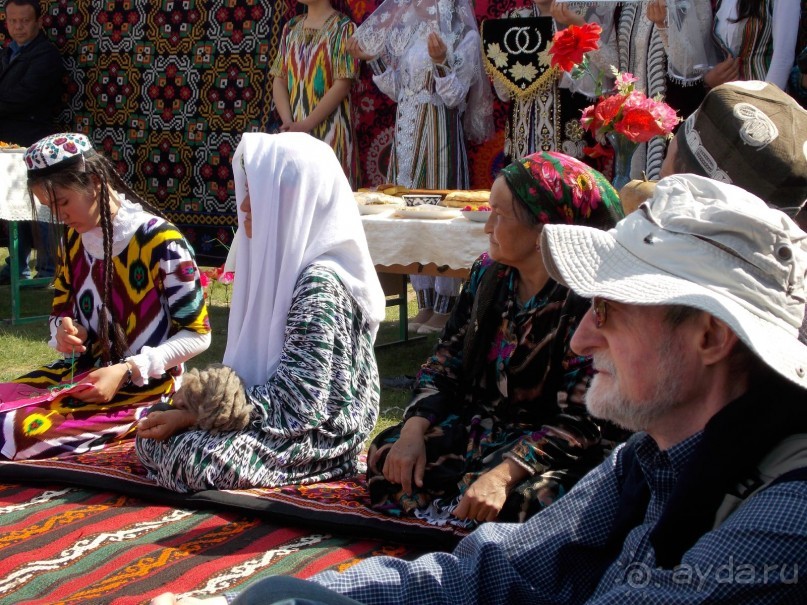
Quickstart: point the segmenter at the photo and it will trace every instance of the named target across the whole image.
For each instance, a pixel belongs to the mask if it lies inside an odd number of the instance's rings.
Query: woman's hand
[[[511,488],[524,479],[529,473],[514,461],[506,458],[502,463],[480,476],[468,489],[453,512],[454,516],[459,519],[471,519],[479,522],[492,521],[497,518],[505,502]]]
[[[428,53],[433,63],[438,64],[444,64],[447,57],[447,46],[436,32],[431,32],[428,36],[427,41]]]
[[[579,13],[572,9],[565,3],[558,3],[553,0],[553,1],[550,7],[550,14],[555,21],[561,24],[569,26],[570,25],[580,26],[585,25],[586,21]]]
[[[495,469],[481,475],[468,489],[456,509],[452,512],[457,519],[471,519],[479,522],[492,521],[496,519],[507,498],[507,480],[495,473]]]
[[[647,18],[657,27],[662,29],[666,27],[667,9],[666,4],[666,0],[652,0],[647,4],[646,14]]]
[[[352,37],[347,40],[345,47],[346,51],[355,59],[367,61],[371,60],[375,57],[367,53],[361,49],[355,37]]]
[[[90,383],[90,385],[80,390],[71,392],[71,396],[81,401],[88,403],[107,403],[113,398],[129,377],[129,366],[125,362],[113,365],[96,369],[89,373],[82,381],[83,384]]]
[[[56,350],[63,354],[80,353],[85,352],[86,348],[84,344],[88,336],[88,332],[86,328],[80,324],[75,324],[72,318],[68,317],[64,317],[57,328],[56,335]]]
[[[137,437],[159,440],[164,440],[195,425],[197,421],[197,415],[189,410],[181,409],[171,409],[173,410],[155,411],[151,412],[145,417],[138,422],[137,431]]]
[[[704,82],[708,88],[713,88],[724,83],[738,80],[740,76],[739,70],[740,66],[740,58],[730,57],[715,66],[704,75]]]
[[[392,483],[400,484],[406,494],[412,494],[414,485],[422,488],[426,461],[425,433],[429,426],[429,421],[424,418],[413,417],[408,419],[402,428],[399,439],[394,443],[387,454],[382,471],[385,478]]]

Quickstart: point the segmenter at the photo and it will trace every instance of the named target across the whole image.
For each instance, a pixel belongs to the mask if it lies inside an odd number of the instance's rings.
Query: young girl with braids
[[[90,371],[80,382],[87,386],[37,408],[27,407],[2,414],[1,455],[11,459],[39,458],[100,449],[112,441],[133,437],[136,422],[154,402],[169,401],[179,384],[184,362],[207,349],[210,342],[210,327],[197,267],[190,247],[178,230],[123,182],[109,161],[95,151],[87,137],[79,133],[50,135],[29,147],[25,154],[29,190],[65,227],[59,249],[59,259],[50,324],[51,344],[64,358],[18,378],[15,382],[43,388],[70,382],[77,374]]]

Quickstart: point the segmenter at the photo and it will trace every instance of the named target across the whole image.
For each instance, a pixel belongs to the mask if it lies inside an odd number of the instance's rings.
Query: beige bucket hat
[[[608,232],[586,227],[562,225],[545,225],[542,237],[542,255],[551,276],[584,297],[598,296],[624,303],[643,305],[682,305],[701,309],[724,321],[771,369],[807,389],[807,347],[797,339],[805,312],[807,263],[807,234],[782,212],[768,207],[763,201],[740,188],[688,173],[660,180],[652,198]]]

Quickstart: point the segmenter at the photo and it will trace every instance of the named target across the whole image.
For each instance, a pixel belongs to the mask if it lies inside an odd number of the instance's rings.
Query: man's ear
[[[700,354],[705,365],[712,365],[727,359],[731,354],[739,340],[733,330],[723,321],[708,313],[704,313],[696,320],[701,329],[699,348]]]

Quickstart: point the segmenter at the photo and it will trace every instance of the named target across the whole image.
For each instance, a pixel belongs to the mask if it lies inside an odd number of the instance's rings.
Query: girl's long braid
[[[112,250],[113,230],[110,202],[109,189],[105,175],[100,174],[101,186],[99,194],[100,225],[102,229],[104,253],[102,283],[102,302],[99,311],[99,331],[102,361],[106,364],[116,362],[126,355],[128,347],[122,328],[114,316],[111,300],[114,286],[114,259]],[[111,327],[109,323],[110,317],[112,321]]]

